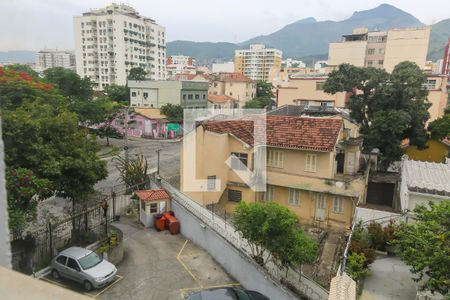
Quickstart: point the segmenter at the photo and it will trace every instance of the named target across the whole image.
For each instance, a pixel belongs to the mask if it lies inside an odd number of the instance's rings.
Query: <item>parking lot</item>
[[[202,289],[214,287],[239,285],[214,261],[208,253],[180,235],[170,235],[167,231],[157,232],[153,229],[146,229],[136,221],[130,218],[123,218],[115,226],[121,229],[124,234],[125,251],[123,261],[117,266],[118,270],[115,281],[102,289],[95,290],[90,292],[85,292],[79,284],[66,280],[53,280],[50,275],[41,279],[65,287],[94,298],[107,299],[183,299],[190,294]]]

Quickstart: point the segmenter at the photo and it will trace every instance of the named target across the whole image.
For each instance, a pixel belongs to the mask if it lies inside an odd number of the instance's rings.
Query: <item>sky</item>
[[[450,17],[450,0],[339,0],[217,0],[122,0],[121,2],[133,6],[140,14],[151,18],[161,25],[166,26],[167,41],[177,40],[241,42],[259,35],[273,33],[288,24],[307,17],[314,17],[317,21],[330,20],[338,21],[350,17],[354,11],[359,11],[373,8],[383,3],[391,4],[413,15],[426,24],[430,25]],[[104,7],[113,1],[101,0],[0,0],[0,51],[17,50],[40,50],[45,48],[74,49],[73,24],[73,16],[80,15],[92,8]]]

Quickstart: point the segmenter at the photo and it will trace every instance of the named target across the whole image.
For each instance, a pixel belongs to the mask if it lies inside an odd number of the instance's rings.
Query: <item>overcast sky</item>
[[[385,2],[393,5],[412,14],[425,24],[433,24],[443,19],[450,18],[450,0],[387,0],[383,1],[373,0],[292,0],[171,0],[131,0],[122,2],[132,5],[143,15],[154,19],[160,24],[166,27],[168,41],[174,40],[215,41],[240,42],[261,34],[268,34],[277,30],[288,24],[307,17],[315,17],[318,21],[325,20],[341,20],[350,17],[354,11],[359,11],[373,8]],[[74,49],[72,16],[80,15],[92,8],[102,7],[111,2],[106,0],[0,0],[0,51],[13,50],[39,50],[43,48]]]

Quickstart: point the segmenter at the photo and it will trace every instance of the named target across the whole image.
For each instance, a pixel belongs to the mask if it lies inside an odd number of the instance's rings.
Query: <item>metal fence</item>
[[[243,253],[250,258],[252,257],[251,251],[248,242],[234,229],[233,225],[223,219],[212,211],[202,206],[184,194],[162,179],[161,184],[172,196],[172,200],[176,201],[184,207],[226,240]],[[317,283],[307,277],[299,271],[291,268],[287,271],[288,276],[285,277],[287,270],[279,268],[275,263],[268,263],[265,268],[273,279],[288,286],[292,290],[303,295],[308,297],[310,299],[328,299],[328,291]]]
[[[51,259],[58,251],[71,246],[85,246],[89,244],[105,237],[108,229],[107,224],[111,223],[118,216],[124,215],[131,212],[134,208],[130,195],[120,195],[112,194],[110,197],[102,196],[102,202],[98,203],[91,207],[80,211],[71,216],[59,221],[47,223],[45,226],[24,232],[19,230],[15,231],[11,234],[12,258],[14,269],[22,272],[29,273],[33,272],[47,265]]]

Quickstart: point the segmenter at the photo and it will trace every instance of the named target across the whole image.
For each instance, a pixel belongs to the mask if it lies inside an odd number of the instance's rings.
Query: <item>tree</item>
[[[263,267],[268,261],[272,260],[282,267],[297,266],[314,260],[317,250],[317,244],[312,240],[306,236],[302,230],[298,229],[298,222],[296,216],[287,208],[273,202],[265,203],[248,203],[242,202],[236,207],[234,218],[234,225],[236,230],[247,240],[252,253],[253,259]]]
[[[168,103],[163,105],[162,105],[160,109],[161,113],[165,115],[169,120],[176,121],[182,121],[183,119],[183,109],[181,105]]]
[[[106,137],[107,143],[106,145],[109,146],[109,138],[116,137],[120,136],[121,134],[116,128],[112,126],[114,121],[121,115],[120,111],[121,107],[117,102],[110,101],[109,98],[101,98],[97,100],[97,101],[101,110],[99,113],[100,118],[97,122],[101,124],[96,131],[97,135],[102,138]]]
[[[450,112],[448,112],[441,117],[435,120],[428,125],[428,130],[430,131],[431,135],[432,138],[440,140],[447,138],[450,138]]]
[[[269,82],[262,81],[258,81],[257,84],[256,92],[256,96],[253,100],[248,101],[244,104],[244,108],[262,108],[271,107],[273,102],[272,97],[273,99],[273,94],[272,89],[273,87],[271,83]]]
[[[396,66],[391,74],[381,69],[356,67],[348,64],[341,64],[337,70],[331,72],[324,86],[324,91],[328,93],[347,92],[352,93],[348,105],[351,112],[351,117],[361,124],[360,132],[364,139],[364,147],[369,150],[379,148],[382,154],[381,161],[383,166],[387,168],[391,162],[399,160],[404,151],[400,147],[402,139],[409,138],[411,145],[417,145],[419,149],[425,147],[427,139],[425,124],[429,117],[428,109],[430,104],[426,102],[427,90],[423,87],[426,77],[417,65],[411,62],[402,62]]]
[[[366,266],[366,259],[364,255],[365,254],[351,253],[348,258],[346,266],[346,270],[345,270],[350,277],[354,280],[357,281],[365,277],[368,272],[368,270]]]
[[[51,86],[35,80],[15,71],[0,69],[0,98],[2,107],[3,135],[5,146],[5,163],[7,167],[7,172],[21,168],[31,170],[36,179],[49,181],[52,194],[71,198],[74,202],[83,200],[93,189],[94,184],[107,176],[106,163],[98,158],[96,153],[100,149],[93,137],[88,135],[87,131],[79,129],[77,115],[67,110],[67,99]],[[8,189],[8,193],[14,193]]]
[[[38,201],[51,195],[51,185],[49,180],[38,178],[30,169],[20,168],[8,168],[6,174],[8,210],[9,214],[9,226],[12,230],[16,229],[20,229],[28,222],[34,218]]]
[[[271,98],[263,97],[257,97],[245,103],[243,108],[251,109],[264,108],[272,105],[272,101]]]
[[[414,215],[415,222],[412,224],[403,224],[397,228],[394,234],[396,239],[391,243],[399,247],[398,253],[404,263],[411,267],[411,272],[418,275],[417,281],[421,282],[421,289],[430,290],[433,292],[438,292],[444,295],[448,295],[450,288],[450,220],[450,200],[444,200],[439,203],[430,202],[429,207],[423,206],[419,206],[414,209],[415,217]]]
[[[128,80],[145,80],[146,78],[147,72],[143,69],[139,67],[133,67],[135,68],[131,68],[128,75]]]
[[[58,88],[61,94],[67,97],[72,101],[79,100],[85,100],[92,99],[93,95],[93,82],[87,77],[81,78],[77,73],[72,70],[61,67],[56,67],[44,70],[44,80],[49,83]]]
[[[141,155],[134,158],[127,159],[122,157],[118,157],[114,158],[117,162],[116,167],[120,174],[120,180],[125,184],[128,189],[133,190],[138,190],[144,188],[146,184],[147,180],[147,176],[148,166],[147,161],[143,155]]]
[[[113,101],[119,102],[119,103],[123,104],[128,105],[130,100],[130,91],[128,87],[129,86],[115,85],[117,84],[112,84],[108,86],[104,88],[104,90],[108,97],[109,98]]]
[[[14,64],[3,67],[7,70],[21,73],[24,73],[31,77],[34,80],[39,80],[39,74],[35,71],[28,65],[22,64]]]

